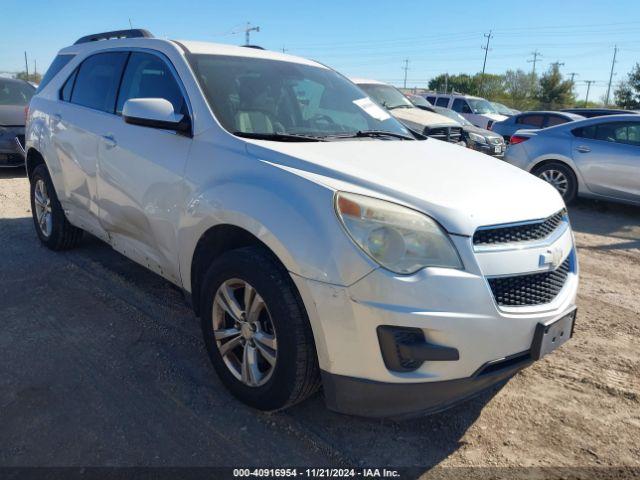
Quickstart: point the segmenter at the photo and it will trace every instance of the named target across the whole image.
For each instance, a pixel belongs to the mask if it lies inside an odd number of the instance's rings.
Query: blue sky
[[[532,65],[527,60],[535,49],[543,53],[536,70],[547,69],[550,62],[563,61],[562,73],[576,72],[577,93],[583,99],[586,91],[585,80],[595,80],[589,98],[598,99],[606,90],[614,45],[619,45],[614,82],[624,78],[635,62],[640,62],[640,0],[564,0],[523,2],[509,1],[358,1],[276,1],[150,0],[62,0],[3,0],[0,6],[3,19],[0,37],[0,71],[24,70],[24,49],[29,53],[31,70],[35,58],[40,71],[51,62],[57,50],[86,34],[128,27],[130,18],[134,27],[146,27],[158,37],[201,40],[237,44],[243,43],[244,35],[240,32],[247,21],[262,28],[259,33],[252,33],[252,43],[321,61],[348,75],[380,79],[402,86],[404,58],[409,58],[408,86],[423,86],[438,73],[478,72],[482,69],[484,34],[493,30],[486,72],[501,73],[508,69],[522,68],[529,71]]]

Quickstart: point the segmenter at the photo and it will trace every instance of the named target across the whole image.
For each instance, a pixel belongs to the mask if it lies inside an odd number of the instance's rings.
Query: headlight
[[[486,138],[484,136],[471,132],[469,132],[469,138],[473,141],[477,143],[484,144],[488,143],[487,142]]]
[[[335,198],[336,211],[347,232],[354,242],[368,255],[384,268],[400,274],[412,274],[427,266],[462,269],[463,265],[455,248],[442,228],[431,218],[414,210],[393,203],[356,194],[339,192]]]

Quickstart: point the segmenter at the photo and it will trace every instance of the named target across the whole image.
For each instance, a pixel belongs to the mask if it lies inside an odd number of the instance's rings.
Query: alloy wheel
[[[235,278],[223,282],[218,289],[214,298],[212,319],[215,340],[222,359],[229,370],[237,380],[250,387],[258,387],[265,384],[271,377],[275,369],[277,358],[277,341],[275,329],[268,309],[263,299],[253,286],[243,280]]]
[[[52,227],[52,213],[51,200],[49,196],[46,184],[43,179],[38,179],[34,188],[34,201],[38,226],[41,232],[45,237],[49,237],[51,235]]]
[[[564,173],[558,170],[552,169],[542,170],[538,177],[544,180],[555,188],[564,197],[568,190],[569,186],[569,182],[567,178]]]

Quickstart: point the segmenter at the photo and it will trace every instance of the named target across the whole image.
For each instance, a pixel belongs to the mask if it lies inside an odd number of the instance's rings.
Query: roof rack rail
[[[242,47],[249,48],[263,50],[265,50],[266,49],[258,45],[246,44],[241,46],[244,46]]]
[[[119,30],[93,34],[82,37],[75,42],[74,45],[92,42],[94,41],[114,39],[129,38],[153,38],[153,35],[148,30],[142,29],[129,29],[125,30]]]

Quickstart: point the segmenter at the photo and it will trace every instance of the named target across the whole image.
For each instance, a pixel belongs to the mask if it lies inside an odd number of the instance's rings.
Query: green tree
[[[566,107],[574,104],[575,98],[573,91],[573,83],[569,80],[564,80],[558,65],[551,65],[548,71],[543,74],[539,81],[539,88],[535,95],[539,103],[541,108],[548,109],[557,109]]]
[[[536,106],[537,102],[534,97],[537,89],[538,80],[535,74],[526,73],[522,70],[509,70],[505,72],[503,81],[506,98],[504,102],[515,108],[521,110],[527,110],[532,109]]]
[[[444,92],[446,85],[447,93],[454,91],[467,94],[474,95],[478,93],[478,88],[477,79],[467,74],[450,75],[446,74],[441,74],[429,81],[428,88],[433,91]]]
[[[615,104],[622,108],[631,109],[636,109],[640,108],[640,63],[637,62],[625,81],[620,82],[614,92]]]
[[[16,74],[16,78],[19,79],[31,82],[38,84],[41,82],[42,76],[40,73],[29,73],[29,76],[25,71],[21,71]]]

